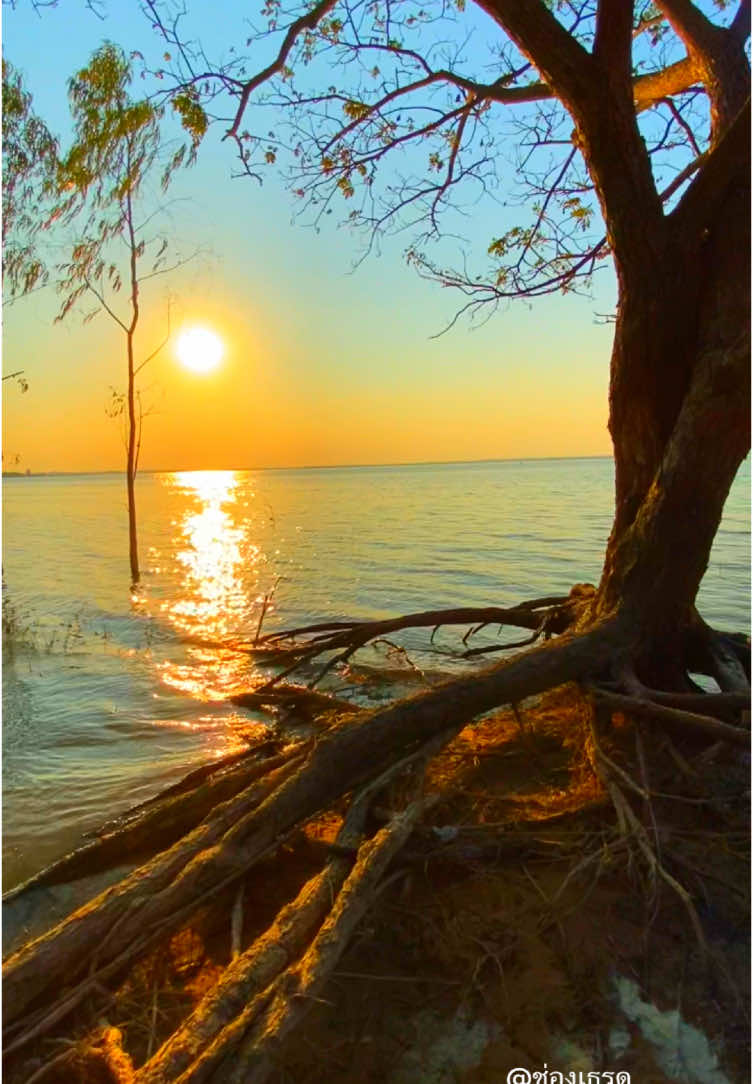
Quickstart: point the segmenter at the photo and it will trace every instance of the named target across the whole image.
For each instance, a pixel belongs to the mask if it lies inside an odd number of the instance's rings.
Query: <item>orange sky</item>
[[[221,366],[212,375],[186,373],[170,347],[143,372],[144,401],[153,411],[145,422],[141,468],[209,468],[609,454],[611,446],[606,428],[608,369],[613,327],[594,316],[614,308],[614,280],[608,269],[596,283],[595,299],[557,295],[507,307],[474,331],[465,320],[435,339],[463,302],[462,296],[418,278],[404,261],[405,237],[385,240],[380,258],[371,257],[351,272],[363,240],[329,218],[320,233],[292,223],[293,200],[272,172],[261,187],[247,180],[232,180],[233,156],[219,133],[208,138],[195,168],[179,175],[172,188],[167,233],[176,254],[200,248],[202,255],[145,290],[138,351],[145,356],[163,336],[168,292],[172,300],[174,332],[187,324],[207,326],[221,336],[227,349]],[[57,306],[52,286],[3,309],[3,373],[24,369],[30,387],[25,395],[11,381],[4,384],[3,443],[6,469],[53,470],[122,470],[125,456],[118,424],[104,414],[113,387],[122,392],[126,379],[123,333],[103,314],[86,326],[75,312],[62,324],[52,325]],[[144,40],[145,26],[125,5],[109,11],[107,27],[84,11],[46,9],[42,19],[19,9],[3,12],[6,53],[25,73],[38,110],[58,129],[65,124],[65,82],[107,33],[128,48]],[[481,259],[498,225],[493,207],[468,218],[469,253]],[[53,261],[65,258],[65,237],[48,254]]]
[[[292,297],[255,305],[253,286],[245,302],[236,286],[221,297],[186,293],[178,325],[197,324],[214,330],[225,342],[225,356],[216,371],[206,374],[190,373],[179,364],[171,345],[144,371],[144,403],[150,412],[145,423],[141,468],[213,468],[609,454],[606,420],[609,329],[586,322],[560,298],[501,316],[475,333],[457,328],[436,341],[427,336],[440,325],[436,304],[420,322],[401,312],[377,333],[359,331],[358,296],[364,272],[337,285],[340,302],[334,313],[309,307],[291,319],[286,309]],[[22,308],[39,311],[40,301],[31,297],[6,314],[4,372],[24,367],[31,386],[25,395],[9,383],[5,389],[3,445],[7,456],[19,455],[22,470],[103,470],[123,468],[123,447],[118,423],[104,413],[111,387],[124,387],[123,336],[102,317],[84,328],[78,322],[50,327],[48,313],[30,319]],[[144,349],[159,339],[160,300],[143,336]],[[370,329],[379,325],[372,312],[363,318]]]
[[[611,446],[606,428],[608,372],[612,327],[594,318],[594,308],[607,312],[611,301],[556,296],[511,306],[474,331],[462,323],[435,339],[456,311],[457,296],[418,279],[397,255],[365,263],[352,275],[353,239],[339,232],[326,239],[291,223],[286,193],[269,190],[267,202],[249,201],[249,189],[227,180],[224,160],[212,164],[228,195],[220,207],[206,195],[192,224],[199,244],[212,235],[214,251],[144,293],[144,318],[137,346],[142,357],[163,338],[168,292],[172,298],[173,341],[142,373],[143,400],[151,412],[145,421],[141,469],[193,469],[610,454]],[[30,390],[22,395],[11,381],[4,386],[3,443],[6,470],[18,455],[20,469],[81,471],[123,469],[124,457],[119,425],[104,413],[113,387],[123,391],[126,377],[123,333],[104,315],[85,325],[76,314],[55,325],[56,296],[50,287],[4,309],[4,373],[24,368]],[[189,373],[177,361],[173,340],[187,324],[209,327],[223,339],[226,352],[219,367],[210,374]],[[243,215],[249,239],[239,251],[236,222]]]

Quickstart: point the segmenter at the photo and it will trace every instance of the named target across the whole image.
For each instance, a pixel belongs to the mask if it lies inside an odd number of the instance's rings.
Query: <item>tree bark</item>
[[[594,611],[601,615],[625,609],[641,643],[640,653],[646,661],[674,641],[676,652],[681,633],[698,626],[693,606],[732,481],[750,446],[750,263],[750,138],[748,109],[742,112],[695,185],[668,219],[670,239],[659,269],[659,281],[623,282],[612,362],[610,426],[614,441],[616,466],[616,513]]]
[[[660,251],[646,252],[644,260],[632,269],[616,257],[620,296],[611,364],[609,428],[614,442],[616,473],[616,511],[613,536],[617,537],[633,522],[657,472],[694,375],[702,368],[706,344],[715,339],[714,324],[735,324],[725,335],[725,346],[733,346],[738,334],[749,333],[748,259],[750,134],[749,107],[741,112],[676,209],[666,218],[665,243]]]

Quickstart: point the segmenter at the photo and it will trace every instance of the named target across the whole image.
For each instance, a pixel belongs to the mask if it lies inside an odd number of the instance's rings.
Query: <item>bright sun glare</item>
[[[185,368],[198,373],[206,373],[215,369],[219,363],[224,353],[224,346],[222,340],[213,332],[203,327],[195,327],[181,331],[176,344],[176,353],[180,362]]]

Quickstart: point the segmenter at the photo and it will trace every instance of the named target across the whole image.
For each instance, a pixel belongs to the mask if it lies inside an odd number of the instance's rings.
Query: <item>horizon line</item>
[[[486,463],[555,461],[585,459],[612,459],[613,455],[606,453],[577,455],[489,457],[468,459],[428,460],[416,460],[381,462],[289,465],[283,466],[194,467],[146,468],[136,474],[196,473],[206,471],[260,471],[366,469],[393,467],[458,465],[470,465]],[[2,477],[21,477],[96,475],[125,475],[125,469],[53,470],[30,471],[18,470],[2,471]]]

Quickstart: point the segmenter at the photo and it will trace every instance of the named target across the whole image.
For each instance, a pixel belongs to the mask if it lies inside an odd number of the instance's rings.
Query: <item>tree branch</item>
[[[104,310],[121,328],[124,332],[129,333],[129,328],[107,303],[102,293],[93,285],[89,279],[85,279],[85,285],[95,296]]]
[[[237,137],[240,124],[251,94],[257,88],[274,75],[281,72],[296,40],[301,31],[315,29],[321,18],[336,6],[337,0],[321,0],[289,26],[277,56],[273,62],[251,79],[244,84],[234,120],[224,139]]]
[[[709,151],[702,153],[681,170],[673,180],[660,194],[660,198],[663,204],[681,187],[683,183],[699,169],[701,168],[708,158]]]
[[[738,10],[729,28],[729,32],[738,43],[742,45],[751,34],[751,4],[750,0],[741,0]]]
[[[385,95],[378,101],[364,110],[363,113],[339,130],[325,145],[322,150],[323,156],[338,142],[345,138],[353,131],[380,111],[386,106],[397,99],[407,94],[446,79],[451,73],[439,72],[432,72],[424,78],[409,84],[397,87]]]
[[[541,0],[478,0],[479,6],[506,31],[518,48],[542,74],[546,83],[556,89],[556,94],[567,108],[577,116],[581,114],[596,90],[593,59],[583,46],[564,28]]]
[[[663,100],[670,111],[675,122],[681,127],[685,134],[696,158],[701,157],[702,152],[699,146],[692,128],[682,115],[680,110],[671,98],[667,98]]]
[[[158,269],[143,275],[139,276],[139,281],[143,283],[160,276],[171,272],[185,265],[195,259],[200,253],[202,249],[198,249],[188,256],[177,260],[172,264],[166,267]]]
[[[712,51],[724,31],[715,25],[689,0],[658,0],[658,5],[665,15],[675,31],[689,50],[695,50],[701,53],[708,53]]]
[[[719,143],[709,152],[703,168],[694,179],[670,216],[679,231],[690,229],[694,222],[697,229],[713,218],[720,201],[725,198],[728,184],[738,174],[748,175],[750,166],[751,113],[750,98]]]
[[[148,355],[134,370],[134,375],[136,375],[152,360],[163,350],[169,340],[171,333],[171,305],[168,299],[167,310],[167,330],[164,338],[157,348]]]

